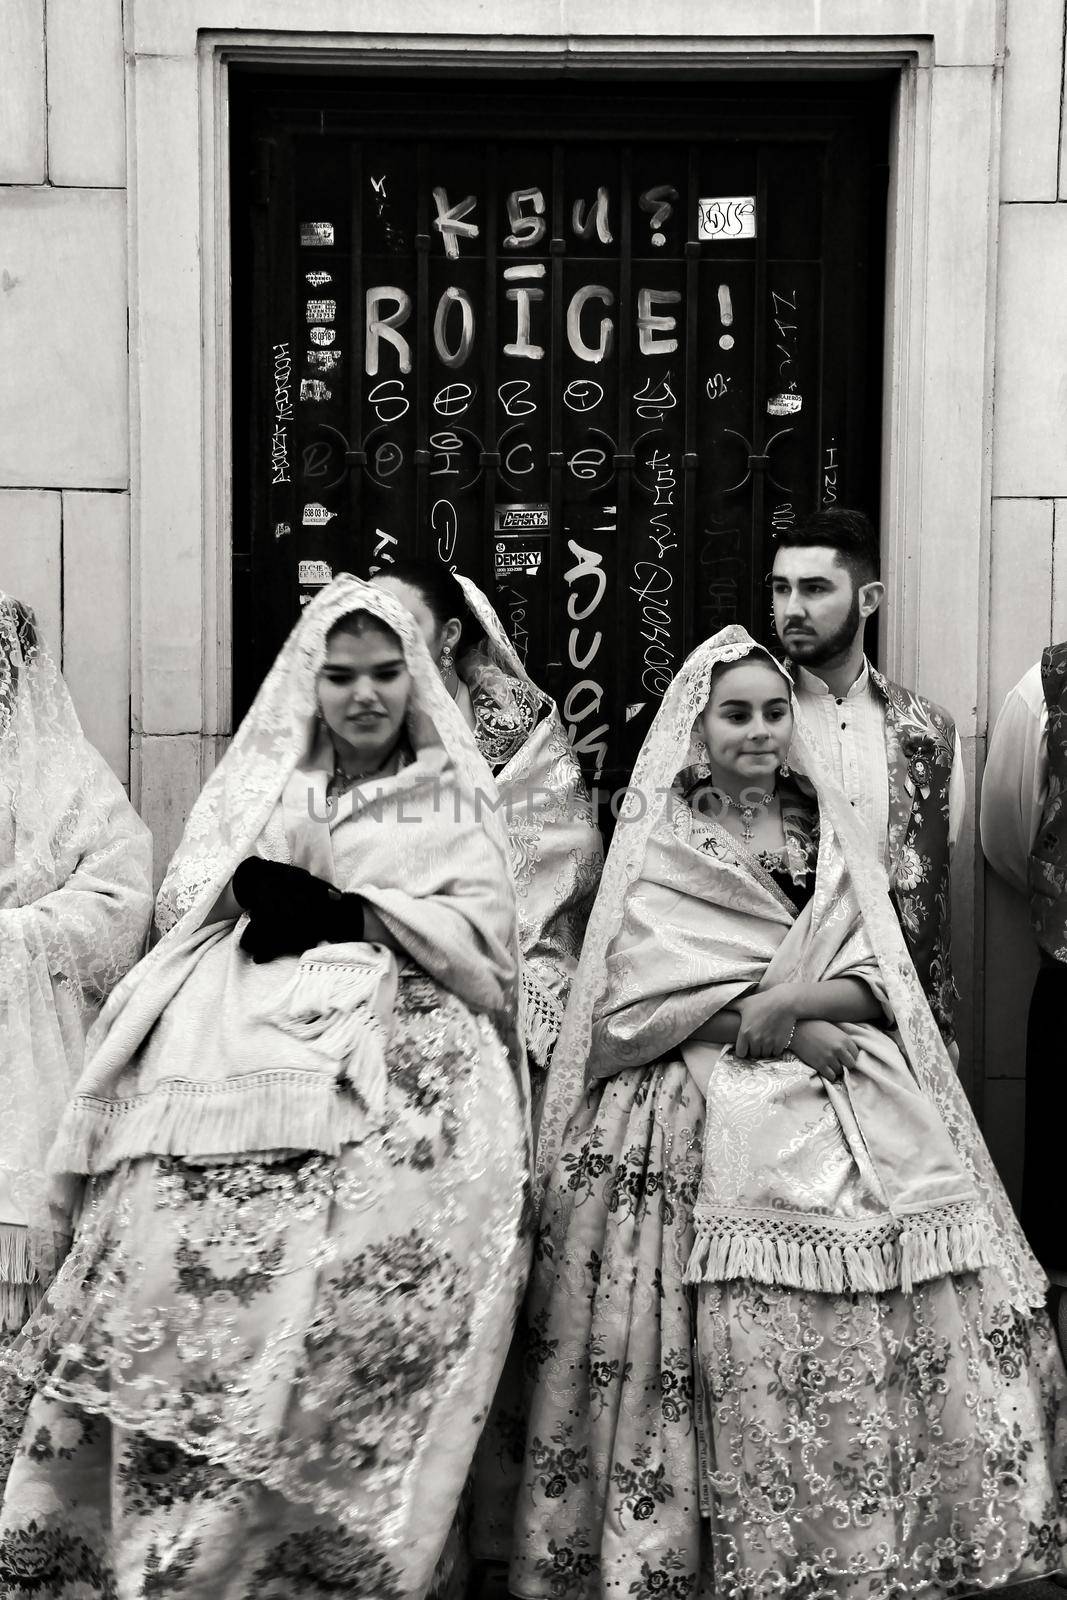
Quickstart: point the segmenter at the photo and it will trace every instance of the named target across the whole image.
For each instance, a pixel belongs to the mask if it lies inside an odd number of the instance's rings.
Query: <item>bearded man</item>
[[[776,631],[794,672],[799,713],[807,734],[870,831],[872,848],[886,868],[904,936],[936,1019],[948,1044],[954,1037],[950,926],[950,854],[960,829],[966,801],[960,741],[951,715],[928,699],[887,679],[868,662],[864,648],[865,627],[883,599],[877,536],[864,513],[837,507],[817,512],[778,536],[771,579]]]

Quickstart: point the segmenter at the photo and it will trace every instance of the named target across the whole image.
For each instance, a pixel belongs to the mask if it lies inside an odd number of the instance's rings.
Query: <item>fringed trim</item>
[[[126,1160],[165,1154],[205,1157],[288,1149],[334,1155],[366,1134],[371,1119],[359,1096],[331,1074],[293,1071],[250,1075],[213,1086],[189,1080],[169,1080],[146,1096],[117,1101],[77,1096],[64,1119],[48,1165],[54,1174],[102,1174]]]
[[[528,1057],[532,1064],[545,1070],[548,1066],[559,1034],[562,1021],[562,1009],[554,998],[534,976],[524,962],[522,976],[521,1003],[521,1026]]]
[[[29,1229],[23,1225],[7,1223],[0,1225],[0,1280],[4,1283],[28,1283],[36,1278],[36,1269],[32,1259]]]
[[[911,1291],[916,1284],[956,1273],[972,1272],[994,1263],[987,1243],[988,1231],[970,1203],[963,1202],[954,1216],[950,1207],[939,1207],[935,1217],[928,1213],[887,1223],[882,1230],[863,1226],[864,1237],[850,1240],[845,1232],[820,1227],[815,1219],[804,1219],[793,1234],[782,1232],[782,1221],[769,1216],[765,1222],[718,1215],[696,1217],[696,1240],[684,1275],[689,1284],[711,1283],[746,1278],[756,1282],[824,1293]]]
[[[906,1221],[900,1237],[900,1286],[907,1293],[915,1284],[958,1273],[971,1272],[994,1264],[996,1259],[988,1244],[990,1225],[973,1219],[924,1227],[919,1219]]]
[[[44,1286],[40,1281],[32,1256],[28,1227],[15,1224],[0,1224],[0,1333],[16,1332],[20,1330],[43,1296]]]
[[[17,1333],[21,1330],[42,1301],[46,1288],[38,1282],[0,1282],[0,1334]]]
[[[541,1011],[527,1006],[523,1020],[523,1030],[528,1056],[531,1062],[539,1068],[545,1069],[549,1064],[559,1033],[559,1021]]]
[[[384,1108],[388,1089],[385,1020],[391,1021],[397,992],[397,968],[392,954],[383,947],[368,943],[329,947],[302,958],[290,983],[286,986],[268,1020],[293,1037],[310,1043],[339,1065],[338,1081],[348,1081],[360,1096],[369,1111],[378,1116]]]

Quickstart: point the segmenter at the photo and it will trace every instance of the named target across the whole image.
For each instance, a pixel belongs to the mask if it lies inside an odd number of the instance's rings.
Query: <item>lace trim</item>
[[[727,1208],[711,1210],[698,1206],[694,1218],[696,1239],[685,1274],[687,1283],[696,1284],[742,1279],[823,1293],[882,1292],[899,1289],[907,1294],[919,1283],[996,1264],[988,1245],[988,1215],[976,1201],[960,1201],[901,1218],[885,1217],[876,1221],[818,1218],[790,1212],[751,1213]]]

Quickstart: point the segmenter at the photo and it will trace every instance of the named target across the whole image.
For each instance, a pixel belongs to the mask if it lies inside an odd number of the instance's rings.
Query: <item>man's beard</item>
[[[807,667],[817,667],[825,665],[846,654],[860,629],[860,606],[858,590],[854,588],[849,613],[839,627],[830,635],[824,638],[819,638],[812,634],[780,637],[783,648],[792,661]]]

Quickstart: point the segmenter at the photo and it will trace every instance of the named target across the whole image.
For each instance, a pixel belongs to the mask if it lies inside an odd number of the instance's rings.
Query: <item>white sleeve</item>
[[[961,831],[965,814],[967,797],[961,740],[956,731],[953,761],[948,790],[949,824],[948,833],[950,850],[954,848]]]
[[[1048,777],[1047,754],[1047,711],[1029,706],[1016,687],[1008,695],[991,736],[982,785],[980,826],[982,846],[987,860],[994,870],[1017,890],[1027,891],[1028,860],[1047,797]]]

